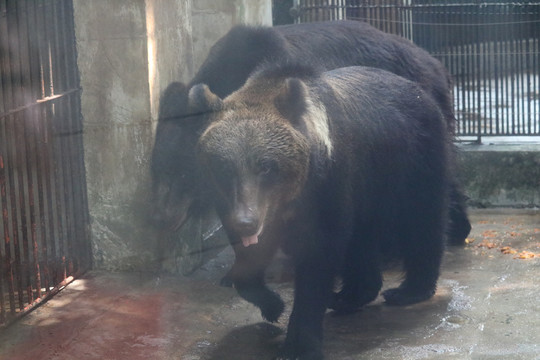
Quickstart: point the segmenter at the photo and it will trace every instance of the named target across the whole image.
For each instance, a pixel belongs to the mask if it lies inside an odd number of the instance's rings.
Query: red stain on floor
[[[30,328],[5,356],[5,359],[18,360],[41,359],[109,359],[119,360],[128,359],[161,359],[160,353],[168,348],[169,342],[162,324],[165,295],[157,293],[130,292],[128,288],[119,288],[117,284],[109,288],[104,288],[88,282],[89,287],[85,287],[85,280],[77,280],[83,289],[75,296],[58,296],[50,302],[56,302],[50,316],[36,324],[29,324]],[[43,308],[35,311],[50,311]],[[69,301],[62,305],[65,300]]]

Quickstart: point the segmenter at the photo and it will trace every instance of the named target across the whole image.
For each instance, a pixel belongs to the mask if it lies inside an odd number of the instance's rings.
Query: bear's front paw
[[[277,322],[280,316],[284,312],[285,305],[283,301],[278,294],[274,293],[275,292],[271,292],[261,300],[260,307],[262,317],[266,320],[270,322]]]

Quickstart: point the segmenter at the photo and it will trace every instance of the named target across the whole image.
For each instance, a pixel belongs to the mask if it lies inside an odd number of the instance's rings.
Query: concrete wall
[[[146,221],[149,197],[149,158],[153,143],[160,92],[173,80],[188,81],[202,61],[210,46],[233,25],[239,23],[271,23],[271,0],[221,0],[217,1],[159,0],[74,0],[74,9],[79,67],[82,90],[82,113],[84,121],[85,162],[86,166],[94,261],[96,267],[113,270],[144,269],[155,264],[156,244],[160,237]],[[188,272],[200,262],[201,258],[195,253],[210,226],[202,219],[198,219],[187,226],[184,235],[178,234],[172,241],[176,247],[172,257],[172,270]],[[180,236],[189,237],[185,242]]]
[[[194,61],[197,65],[197,70],[207,56],[211,46],[220,38],[233,26],[237,24],[268,25],[272,26],[272,13],[271,0],[266,1],[262,0],[255,1],[251,0],[198,0],[193,2],[192,20],[193,22],[193,40],[197,45],[194,49]]]
[[[136,268],[147,262],[152,255],[145,243],[152,235],[144,221],[145,197],[148,191],[147,180],[148,152],[152,143],[152,126],[150,114],[150,96],[148,82],[148,62],[144,0],[123,0],[117,1],[97,0],[93,1],[75,0],[74,5],[78,58],[82,90],[82,112],[84,120],[85,159],[87,178],[94,262],[97,267],[112,268]]]
[[[160,93],[173,80],[188,81],[205,58],[211,45],[236,23],[271,24],[271,0],[74,0],[78,61],[81,78],[84,125],[85,157],[95,267],[114,270],[143,269],[155,264],[157,243],[166,248],[165,270],[187,273],[200,264],[204,257],[202,250],[209,247],[217,224],[214,218],[194,219],[180,233],[172,234],[164,238],[153,230],[146,221],[149,196],[149,156],[152,148]],[[540,206],[540,154],[538,146],[531,148],[507,148],[483,146],[466,146],[461,156],[464,184],[473,204],[484,206]]]
[[[460,145],[460,157],[462,180],[467,194],[470,198],[470,206],[481,207],[540,207],[540,144],[517,144],[511,145],[498,144],[494,145]]]

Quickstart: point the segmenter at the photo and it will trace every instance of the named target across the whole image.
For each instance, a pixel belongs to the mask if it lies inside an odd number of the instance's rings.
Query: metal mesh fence
[[[408,38],[443,62],[452,75],[455,83],[454,92],[455,107],[458,120],[457,134],[463,136],[540,136],[540,1],[522,1],[518,3],[482,0],[296,0],[293,12],[296,16],[296,22],[303,22],[344,19],[366,21],[381,30]]]

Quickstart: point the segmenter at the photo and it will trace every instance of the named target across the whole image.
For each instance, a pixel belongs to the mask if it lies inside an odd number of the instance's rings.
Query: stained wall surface
[[[165,0],[161,1],[147,0],[88,1],[74,0],[78,61],[82,90],[82,111],[84,126],[85,155],[94,260],[95,267],[112,270],[145,269],[154,263],[156,241],[160,235],[148,224],[149,182],[149,158],[153,144],[160,94],[171,81],[189,81],[204,58],[210,46],[232,26],[241,23],[271,25],[271,0],[221,0],[217,1]],[[182,254],[194,253],[190,248],[198,249],[211,220],[196,219],[195,224],[188,224],[183,234],[176,235],[193,241],[187,245],[179,238],[174,240],[184,245],[171,252],[174,257],[170,270],[188,272],[200,262],[200,257],[191,258]]]

